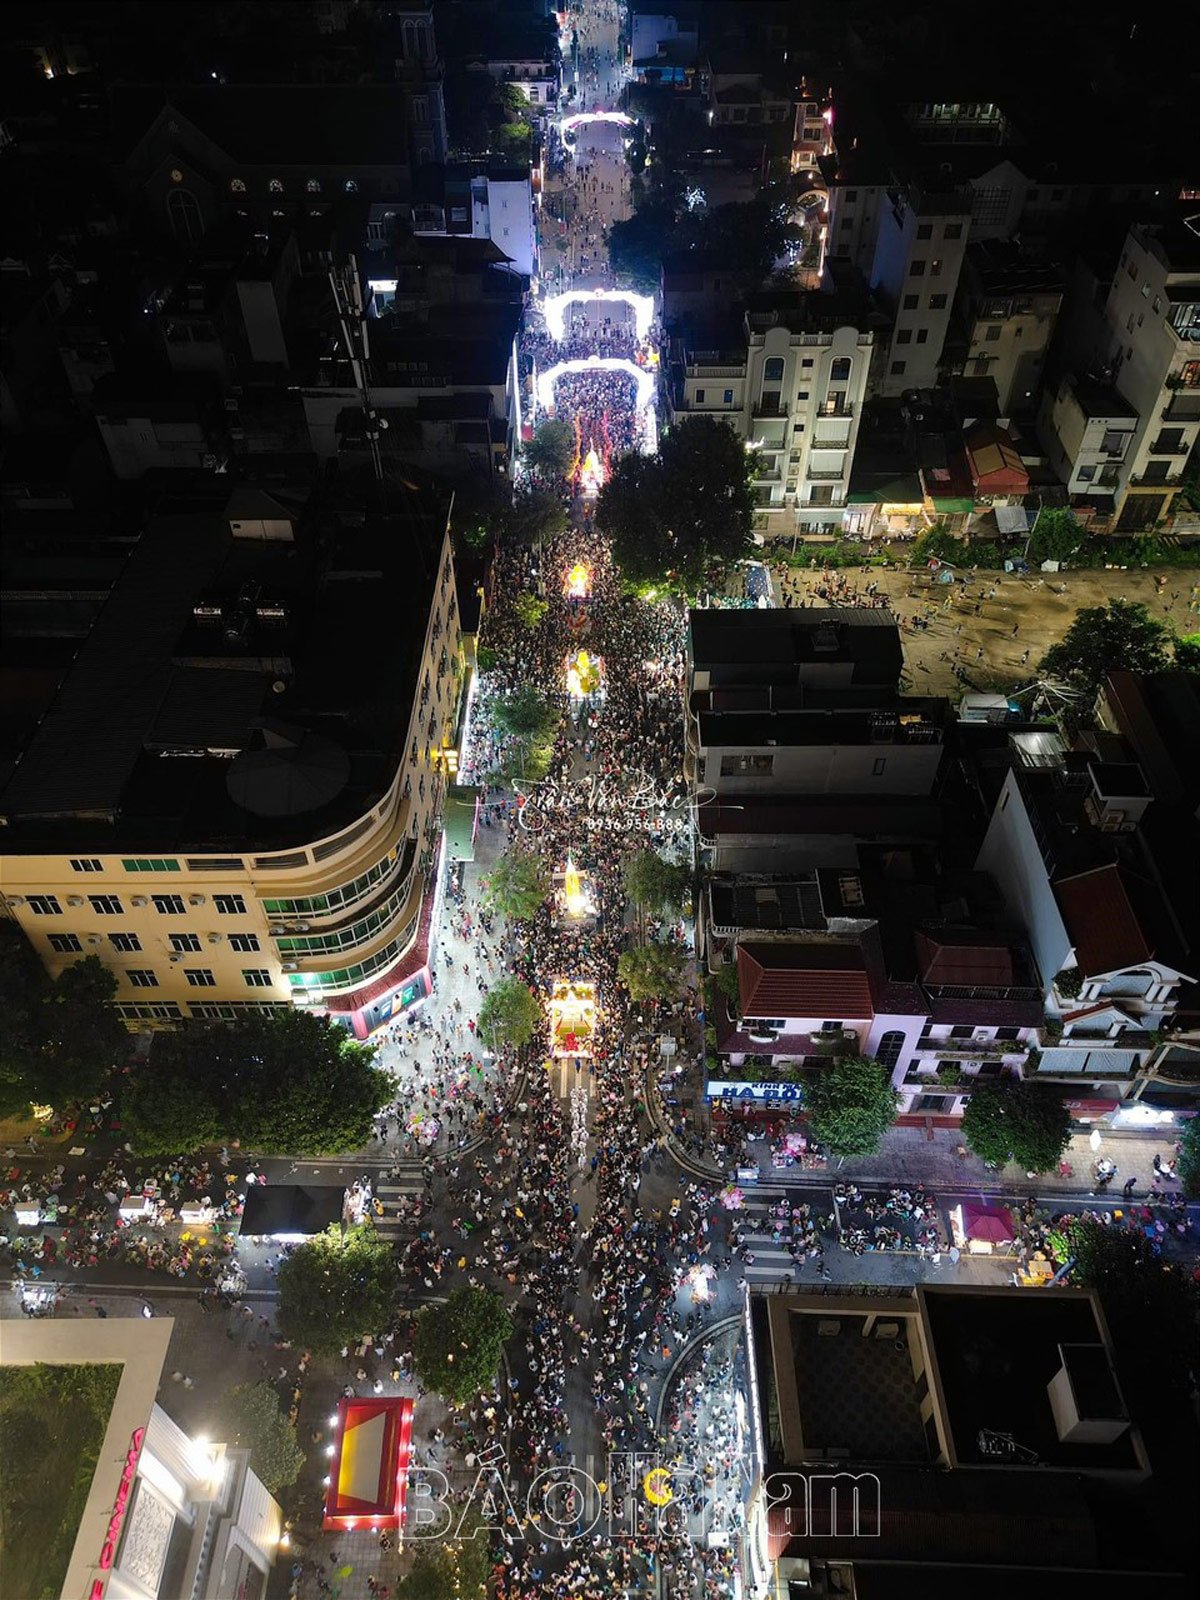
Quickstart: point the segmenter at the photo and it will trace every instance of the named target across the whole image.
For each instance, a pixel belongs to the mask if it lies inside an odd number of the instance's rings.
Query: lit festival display
[[[326,1531],[397,1529],[403,1525],[412,1439],[413,1401],[406,1397],[390,1398],[344,1398],[339,1402],[331,1465],[326,1491],[323,1526]]]
[[[568,569],[564,582],[564,597],[570,600],[585,600],[591,598],[592,580],[591,570],[584,562],[578,562]]]
[[[590,1056],[597,1020],[596,984],[588,981],[559,979],[555,981],[549,1003],[550,1041],[551,1055],[557,1059]]]
[[[556,908],[563,919],[576,924],[581,924],[595,920],[597,909],[588,875],[581,873],[570,854],[568,854],[555,893]]]
[[[586,650],[581,649],[567,656],[565,663],[565,675],[567,692],[572,700],[579,701],[599,694],[602,688],[604,671],[602,658],[590,655]]]

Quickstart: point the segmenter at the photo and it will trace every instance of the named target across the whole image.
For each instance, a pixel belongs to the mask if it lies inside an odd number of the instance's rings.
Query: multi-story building
[[[305,1005],[338,1014],[359,1035],[427,991],[429,930],[441,834],[441,801],[462,684],[457,601],[444,507],[412,498],[386,515],[340,523],[336,505],[311,502],[298,520],[242,512],[224,478],[186,484],[177,505],[165,491],[70,664],[57,676],[24,679],[21,725],[30,730],[1,787],[4,904],[52,974],[82,955],[97,955],[118,979],[117,1007],[130,1025],[231,1017],[248,1008]]]
[[[1139,421],[1137,410],[1113,385],[1072,373],[1064,377],[1055,390],[1046,389],[1039,409],[1038,432],[1052,467],[1065,483],[1072,506],[1106,522],[1111,519],[1121,479],[1121,466],[1131,451]]]
[[[959,307],[964,336],[962,373],[975,377],[989,377],[995,381],[1001,416],[1028,409],[1037,403],[1046,355],[1063,297],[1062,276],[1054,264],[1027,260],[1019,246],[988,239],[972,241],[967,249],[961,281]]]
[[[1200,436],[1200,230],[1193,219],[1162,226],[1136,225],[1130,230],[1106,307],[1106,349],[1096,353],[1106,375],[1138,410],[1138,424],[1130,449],[1119,465],[1114,526],[1123,532],[1149,528],[1168,515],[1182,479],[1184,467]]]
[[[895,317],[888,360],[882,364],[877,391],[884,396],[898,395],[909,389],[931,386],[936,380],[959,281],[971,219],[970,193],[924,192],[914,187],[908,190],[894,189],[879,213],[875,249],[869,282]]]
[[[677,335],[672,345],[669,404],[675,418],[703,414],[720,416],[756,450],[754,488],[759,530],[770,537],[840,529],[862,405],[866,395],[875,339],[874,318],[865,302],[844,300],[841,296],[813,293],[750,298],[740,332],[724,331],[717,347],[706,347],[704,330]]]

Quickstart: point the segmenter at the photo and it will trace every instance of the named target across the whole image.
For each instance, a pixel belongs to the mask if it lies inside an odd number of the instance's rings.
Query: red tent
[[[1010,1243],[1015,1239],[1015,1232],[1010,1212],[1007,1207],[963,1202],[963,1215],[964,1229],[967,1239],[994,1244]]]
[[[339,1417],[323,1522],[324,1530],[353,1530],[358,1524],[376,1528],[399,1528],[403,1523],[411,1445],[413,1404],[409,1398],[343,1399],[339,1404]]]

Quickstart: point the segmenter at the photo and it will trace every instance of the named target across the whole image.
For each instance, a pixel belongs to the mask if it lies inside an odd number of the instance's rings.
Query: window
[[[269,970],[265,969],[242,969],[242,976],[247,986],[254,987],[270,987],[272,982]]]
[[[809,368],[813,367],[813,358],[801,358],[801,368]]]
[[[178,872],[180,868],[177,860],[166,858],[138,858],[134,859],[123,859],[122,864],[124,870],[129,873],[163,873]]]
[[[913,277],[922,277],[925,273],[926,267],[926,263],[924,259],[915,259],[910,264],[910,268],[909,275]]]
[[[1002,332],[1002,326],[998,324],[988,325],[985,334],[985,342],[999,342]]]
[[[126,953],[139,952],[142,948],[137,934],[131,932],[111,933],[109,938],[113,948],[117,951]]]
[[[897,344],[906,345],[911,343],[913,335],[911,329],[903,329],[897,331],[896,340]]]
[[[774,357],[766,360],[764,364],[764,382],[778,382],[782,380],[784,372],[784,362],[782,358]]]
[[[944,240],[959,240],[962,236],[962,229],[963,225],[960,223],[948,223],[944,225],[943,234]]]
[[[919,303],[919,296],[916,294],[907,294],[903,297],[902,304],[902,309],[909,311],[917,310]]]
[[[352,194],[357,192],[358,188],[357,182],[353,179],[347,179],[344,185],[344,189],[346,193]]]
[[[850,378],[851,370],[850,358],[842,357],[835,359],[832,363],[830,371],[830,382],[833,383],[846,381]]]
[[[921,345],[926,343],[928,339],[928,329],[922,328],[917,330],[916,337],[916,344]]]
[[[840,229],[844,232],[851,230],[854,224],[853,218],[849,217],[843,217],[840,222]]]
[[[204,228],[201,210],[196,198],[188,189],[176,188],[167,195],[166,209],[169,226],[176,239],[185,244],[197,242],[203,236]]]
[[[268,188],[270,193],[275,194],[282,194],[284,191],[284,185],[281,179],[277,177],[274,177],[269,180]]]
[[[702,389],[697,389],[695,397],[697,404],[705,404],[706,390]]]
[[[241,179],[236,177],[230,180],[230,189],[232,193],[243,194],[246,192],[246,183]]]
[[[56,896],[52,895],[35,895],[28,896],[28,905],[33,914],[41,916],[62,914],[61,907]]]
[[[162,915],[183,915],[185,911],[185,905],[183,897],[177,894],[155,894],[150,897],[157,912]]]
[[[887,1071],[894,1069],[897,1063],[905,1042],[905,1033],[900,1030],[889,1030],[882,1035],[876,1053],[876,1060]]]
[[[935,258],[930,261],[930,276],[937,276],[941,275],[943,263],[941,259]]]
[[[930,240],[932,236],[932,225],[928,223],[917,225],[916,234],[917,240]]]
[[[947,295],[943,293],[930,295],[929,309],[936,311],[945,310],[947,303]]]
[[[229,936],[229,942],[232,950],[240,952],[254,952],[260,950],[260,943],[257,935],[253,933],[234,933]]]
[[[858,199],[858,191],[854,189],[849,189],[845,191],[845,200],[846,204],[851,205],[855,204]]]
[[[169,941],[172,950],[177,953],[198,953],[201,948],[201,942],[199,936],[194,933],[185,932],[169,934]]]
[[[118,896],[100,894],[87,896],[96,915],[119,915],[123,913],[122,904]]]
[[[1097,468],[1093,465],[1086,465],[1079,467],[1077,476],[1081,482],[1089,483],[1095,480]]]
[[[878,776],[883,775],[886,769],[886,758],[875,758],[873,761],[873,775]]]
[[[215,978],[211,969],[184,968],[184,974],[189,986],[194,987],[215,987]]]
[[[895,376],[899,376],[903,375],[906,369],[906,362],[901,360],[892,362],[890,368],[890,375]]]
[[[742,755],[726,754],[721,757],[721,777],[750,776],[767,776],[773,773],[774,755]]]
[[[320,180],[311,178],[306,181],[306,192],[310,194],[319,194],[321,190]]]
[[[996,1029],[995,1036],[996,1040],[1013,1041],[1018,1040],[1021,1030],[1017,1027],[1001,1027]]]
[[[821,1022],[821,1032],[839,1032],[843,1030],[845,1023],[841,1020],[829,1020]]]
[[[132,986],[140,988],[152,988],[158,986],[157,976],[153,969],[129,969],[126,975]]]
[[[101,872],[103,863],[97,858],[73,858],[70,862],[72,870],[78,873],[87,872]]]
[[[214,906],[218,914],[225,915],[238,914],[243,916],[246,912],[246,906],[244,898],[241,894],[214,894],[213,899]]]
[[[951,1028],[949,1037],[953,1040],[971,1040],[974,1036],[974,1027],[971,1025],[956,1025]]]
[[[727,389],[723,391],[723,403],[728,406],[733,404],[734,400],[734,391],[731,389]]]
[[[177,1002],[138,1003],[125,1002],[115,1004],[116,1013],[125,1021],[180,1021],[183,1015]]]
[[[914,1111],[935,1114],[943,1114],[949,1112],[953,1105],[955,1097],[951,1095],[937,1094],[923,1094],[918,1099],[914,1107]]]
[[[49,934],[49,942],[51,949],[60,954],[73,953],[78,953],[82,951],[82,945],[78,935],[68,933],[66,934]]]

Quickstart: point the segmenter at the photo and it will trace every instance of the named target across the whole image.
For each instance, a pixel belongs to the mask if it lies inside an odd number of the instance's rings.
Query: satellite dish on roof
[[[350,761],[346,751],[327,737],[277,722],[263,724],[263,746],[241,752],[231,764],[225,780],[228,794],[237,805],[257,816],[290,816],[316,810],[330,803],[345,787],[350,774]]]

